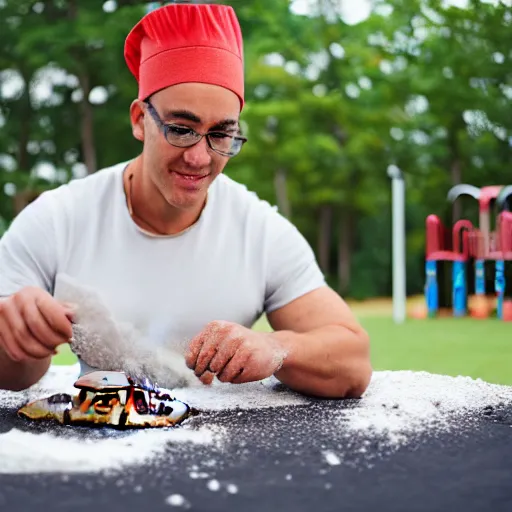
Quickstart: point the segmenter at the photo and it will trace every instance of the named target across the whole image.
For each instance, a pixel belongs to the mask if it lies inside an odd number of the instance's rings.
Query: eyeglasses
[[[205,136],[209,147],[214,151],[223,156],[232,157],[238,155],[247,139],[241,136],[233,136],[223,132],[217,132],[213,131],[205,134],[201,134],[189,127],[172,123],[164,123],[156,110],[149,100],[144,100],[148,111],[161,131],[162,131],[168,143],[176,147],[184,148],[192,146],[196,144]]]

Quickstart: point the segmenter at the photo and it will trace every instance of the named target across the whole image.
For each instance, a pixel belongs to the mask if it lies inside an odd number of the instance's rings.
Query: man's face
[[[143,104],[144,116],[141,120],[143,131],[143,165],[144,171],[169,205],[179,209],[194,209],[203,204],[209,187],[213,181],[223,170],[229,158],[221,155],[210,148],[205,137],[190,147],[176,147],[169,144],[150,111],[147,104]],[[229,90],[213,85],[194,83],[176,85],[155,93],[150,99],[151,106],[164,124],[173,124],[173,133],[189,136],[191,130],[201,134],[211,132],[237,135],[239,131],[240,102],[237,96]]]

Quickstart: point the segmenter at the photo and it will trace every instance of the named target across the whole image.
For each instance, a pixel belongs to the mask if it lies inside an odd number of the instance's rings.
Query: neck
[[[172,235],[180,233],[194,224],[198,219],[204,207],[204,202],[197,208],[182,210],[169,204],[153,183],[142,171],[142,158],[140,156],[129,165],[124,174],[124,187],[127,200],[127,205],[132,219],[139,227],[156,235]]]

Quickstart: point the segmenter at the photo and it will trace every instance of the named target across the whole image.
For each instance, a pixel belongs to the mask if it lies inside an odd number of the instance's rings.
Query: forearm
[[[10,359],[4,351],[0,348],[0,389],[5,389],[15,391],[21,391],[31,386],[39,381],[46,374],[51,362],[51,357],[34,361],[19,363]]]
[[[366,332],[362,329],[354,331],[339,325],[330,325],[304,333],[297,333],[290,331],[278,331],[271,334],[282,344],[287,355],[280,370],[274,375],[282,382],[289,387],[305,394],[328,398],[361,397],[370,382],[372,371],[369,354],[369,341]]]

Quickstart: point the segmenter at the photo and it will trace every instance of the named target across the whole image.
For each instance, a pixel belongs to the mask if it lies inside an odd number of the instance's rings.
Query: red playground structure
[[[512,301],[505,299],[506,280],[505,275],[505,262],[512,261],[512,185],[504,186],[493,186],[478,188],[471,185],[462,184],[454,187],[448,192],[448,200],[453,202],[463,195],[469,195],[478,201],[479,209],[479,226],[475,227],[469,220],[458,220],[451,229],[446,228],[439,217],[435,215],[429,215],[426,220],[426,275],[425,296],[428,317],[436,317],[439,312],[438,262],[452,262],[451,285],[453,316],[460,317],[468,315],[467,270],[470,264],[474,265],[474,280],[475,296],[477,307],[471,312],[472,316],[487,317],[490,309],[482,305],[487,304],[486,292],[485,262],[494,261],[494,291],[496,298],[496,307],[497,317],[503,320],[512,321]],[[494,230],[490,224],[494,221]]]

